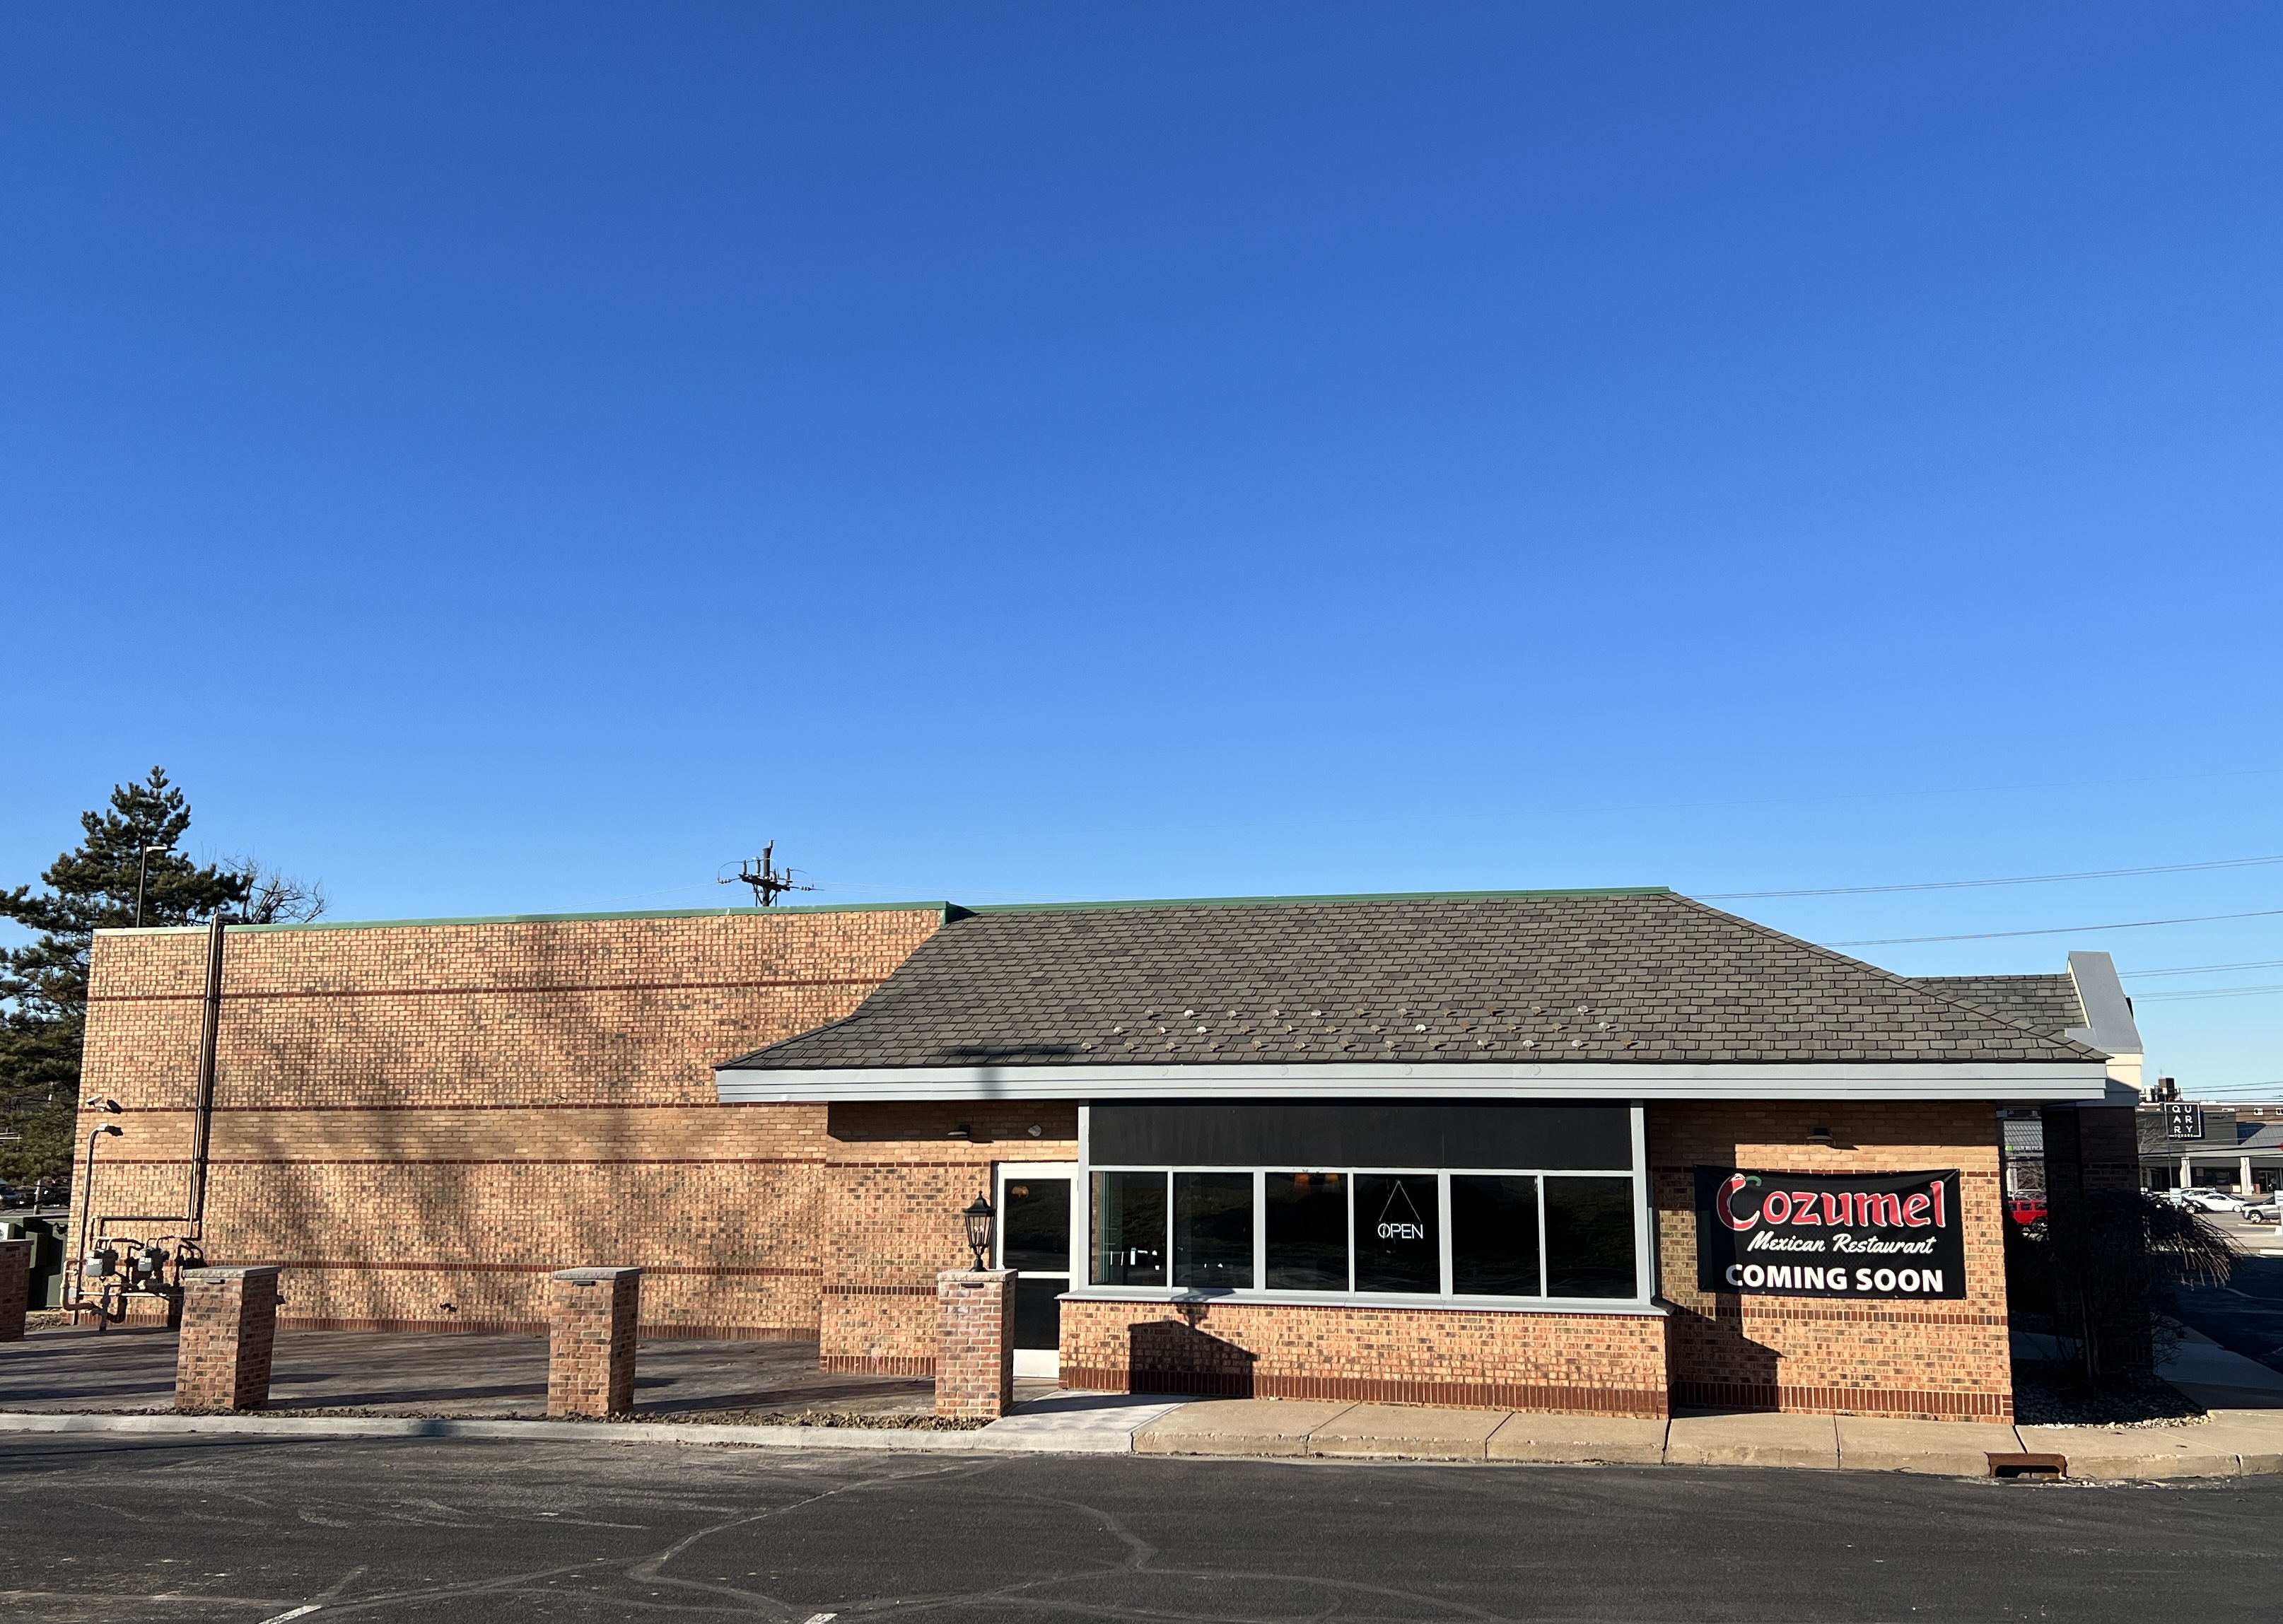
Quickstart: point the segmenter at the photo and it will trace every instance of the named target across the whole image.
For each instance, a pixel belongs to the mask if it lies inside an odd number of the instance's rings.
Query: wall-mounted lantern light
[[[1808,1144],[1828,1148],[1835,1144],[1835,1136],[1828,1127],[1818,1126],[1813,1128],[1808,1136]]]

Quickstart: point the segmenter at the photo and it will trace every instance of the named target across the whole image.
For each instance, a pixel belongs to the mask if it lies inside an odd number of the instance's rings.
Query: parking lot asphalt
[[[2177,1312],[2180,1320],[2233,1352],[2283,1372],[2283,1257],[2239,1256],[2230,1283],[2224,1286],[2203,1286],[2181,1290]],[[2268,1245],[2283,1246],[2283,1240],[2270,1228],[2261,1238]]]
[[[460,1417],[539,1417],[546,1414],[549,1342],[547,1337],[286,1331],[277,1336],[269,1409],[274,1412],[340,1410]],[[932,1383],[926,1379],[821,1372],[814,1342],[668,1340],[642,1343],[636,1384],[637,1406],[652,1414],[700,1415],[724,1411],[796,1414],[805,1409],[924,1412],[932,1407]],[[38,1329],[19,1341],[0,1345],[0,1409],[37,1411],[171,1409],[178,1337],[160,1328]]]
[[[0,1615],[27,1620],[259,1620],[362,1617],[400,1620],[923,1618],[951,1624],[1015,1619],[1191,1620],[2144,1620],[2152,1610],[2211,1621],[2275,1616],[2268,1544],[2283,1511],[2283,1479],[2137,1487],[2004,1483],[1796,1471],[1391,1465],[1086,1457],[933,1460],[865,1456],[790,1459],[737,1449],[435,1441],[144,1441],[106,1438],[12,1440],[0,1464]]]

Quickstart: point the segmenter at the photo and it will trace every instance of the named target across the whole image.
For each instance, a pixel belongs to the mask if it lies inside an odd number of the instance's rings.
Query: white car
[[[2216,1189],[2201,1188],[2183,1191],[2179,1194],[2182,1204],[2197,1206],[2208,1212],[2228,1213],[2239,1211],[2245,1204],[2233,1195]]]

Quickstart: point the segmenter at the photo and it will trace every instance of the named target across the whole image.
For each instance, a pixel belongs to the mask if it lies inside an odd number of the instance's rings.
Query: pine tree
[[[19,1137],[0,1140],[0,1177],[17,1182],[67,1176],[71,1167],[88,996],[90,956],[95,930],[135,924],[138,868],[144,849],[152,847],[142,917],[145,925],[183,925],[211,917],[218,910],[243,902],[256,887],[259,866],[249,863],[199,867],[175,848],[191,823],[183,793],[155,766],[146,782],[113,787],[108,809],[82,814],[84,838],[77,849],[62,854],[41,877],[49,894],[35,895],[28,885],[0,892],[0,915],[39,934],[32,944],[0,952],[0,1123]]]

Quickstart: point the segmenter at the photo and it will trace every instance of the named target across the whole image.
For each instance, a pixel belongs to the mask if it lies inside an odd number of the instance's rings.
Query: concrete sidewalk
[[[2110,1480],[2257,1475],[2283,1471],[2283,1410],[2216,1410],[2204,1421],[2182,1426],[2053,1427],[1787,1414],[1683,1414],[1669,1421],[1267,1400],[1234,1400],[1190,1403],[1136,1431],[1133,1448],[1141,1454],[1236,1456],[1691,1465],[1751,1465],[1990,1478],[1997,1469],[1991,1456],[2059,1455],[2069,1477]]]

